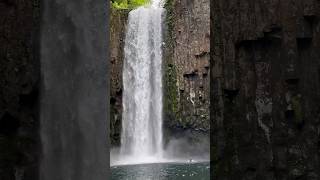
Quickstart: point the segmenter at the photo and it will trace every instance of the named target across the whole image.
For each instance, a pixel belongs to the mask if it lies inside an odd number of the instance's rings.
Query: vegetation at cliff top
[[[150,3],[150,0],[111,0],[112,7],[116,9],[132,9],[137,7],[146,5]]]

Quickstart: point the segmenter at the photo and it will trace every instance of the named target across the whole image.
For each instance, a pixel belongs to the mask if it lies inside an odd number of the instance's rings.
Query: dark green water
[[[203,163],[181,164],[174,163],[166,164],[165,163],[159,164],[143,164],[137,165],[117,166],[111,167],[111,180],[210,180],[210,166],[208,161],[207,163]]]

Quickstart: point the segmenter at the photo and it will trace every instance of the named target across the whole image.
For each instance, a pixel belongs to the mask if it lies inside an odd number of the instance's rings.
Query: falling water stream
[[[120,155],[128,162],[137,163],[142,163],[156,161],[160,160],[163,156],[162,127],[162,42],[162,22],[164,11],[161,0],[153,0],[150,7],[141,7],[131,11],[129,14],[127,31],[124,50],[125,56],[123,70],[123,84],[124,88],[123,97],[123,112],[122,127]]]
[[[41,149],[40,180],[100,180],[104,179],[108,176],[107,131],[107,120],[108,110],[107,81],[106,74],[108,74],[107,61],[105,60],[108,55],[106,44],[108,33],[105,24],[107,19],[105,11],[107,1],[103,0],[96,0],[92,1],[84,0],[70,0],[66,1],[56,0],[47,0],[41,3],[42,16],[41,33],[41,75],[40,120],[40,129],[42,146]]]
[[[120,155],[116,161],[111,163],[111,180],[120,180],[124,179],[137,180],[164,180],[168,179],[185,180],[193,179],[204,180],[209,180],[209,163],[190,161],[190,156],[181,158],[169,157],[163,146],[163,135],[162,126],[163,118],[162,113],[163,106],[162,63],[162,54],[163,34],[162,30],[164,14],[163,1],[159,0],[153,0],[150,6],[138,8],[129,12],[127,30],[124,51],[125,56],[123,66],[123,104],[122,125]]]

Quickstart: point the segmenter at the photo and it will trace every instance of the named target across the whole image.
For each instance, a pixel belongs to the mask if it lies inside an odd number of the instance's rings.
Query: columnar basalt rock
[[[205,131],[209,131],[209,71],[210,37],[210,0],[191,1],[185,0],[168,0],[166,6],[167,11],[166,24],[167,31],[166,32],[164,49],[165,59],[164,71],[166,71],[164,95],[165,100],[165,125],[172,128],[178,128],[200,130]]]
[[[320,44],[319,1],[310,0],[306,1],[256,1],[247,0],[243,1],[219,0],[213,2],[211,15],[213,43],[211,47],[212,51],[211,58],[211,115],[212,123],[211,154],[213,169],[213,175],[215,179],[264,179],[268,180],[279,179],[320,179],[319,140],[320,134],[319,127],[320,99],[319,48]]]

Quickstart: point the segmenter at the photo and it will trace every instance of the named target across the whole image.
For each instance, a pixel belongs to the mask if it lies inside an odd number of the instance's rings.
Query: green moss
[[[166,19],[165,21],[167,29],[167,46],[170,46],[168,47],[173,48],[174,29],[174,0],[167,0],[164,6],[164,7],[166,10]]]
[[[113,0],[112,2],[111,0],[112,8],[117,9],[132,9],[136,8],[140,6],[144,6],[150,4],[150,0]]]
[[[179,99],[178,95],[179,95],[177,84],[177,71],[173,61],[174,47],[174,4],[175,0],[167,0],[165,3],[164,7],[166,10],[165,27],[165,36],[164,59],[165,63],[164,64],[164,91],[165,89],[164,96],[164,111],[165,115],[169,121],[170,120],[181,121],[181,117],[179,107]]]
[[[178,95],[178,89],[176,85],[177,81],[176,76],[177,78],[175,66],[171,64],[166,64],[165,67],[165,90],[164,95],[165,93],[164,100],[164,107],[165,115],[166,113],[168,117],[169,115],[169,119],[175,119],[179,120],[179,109],[178,104],[179,106]]]

